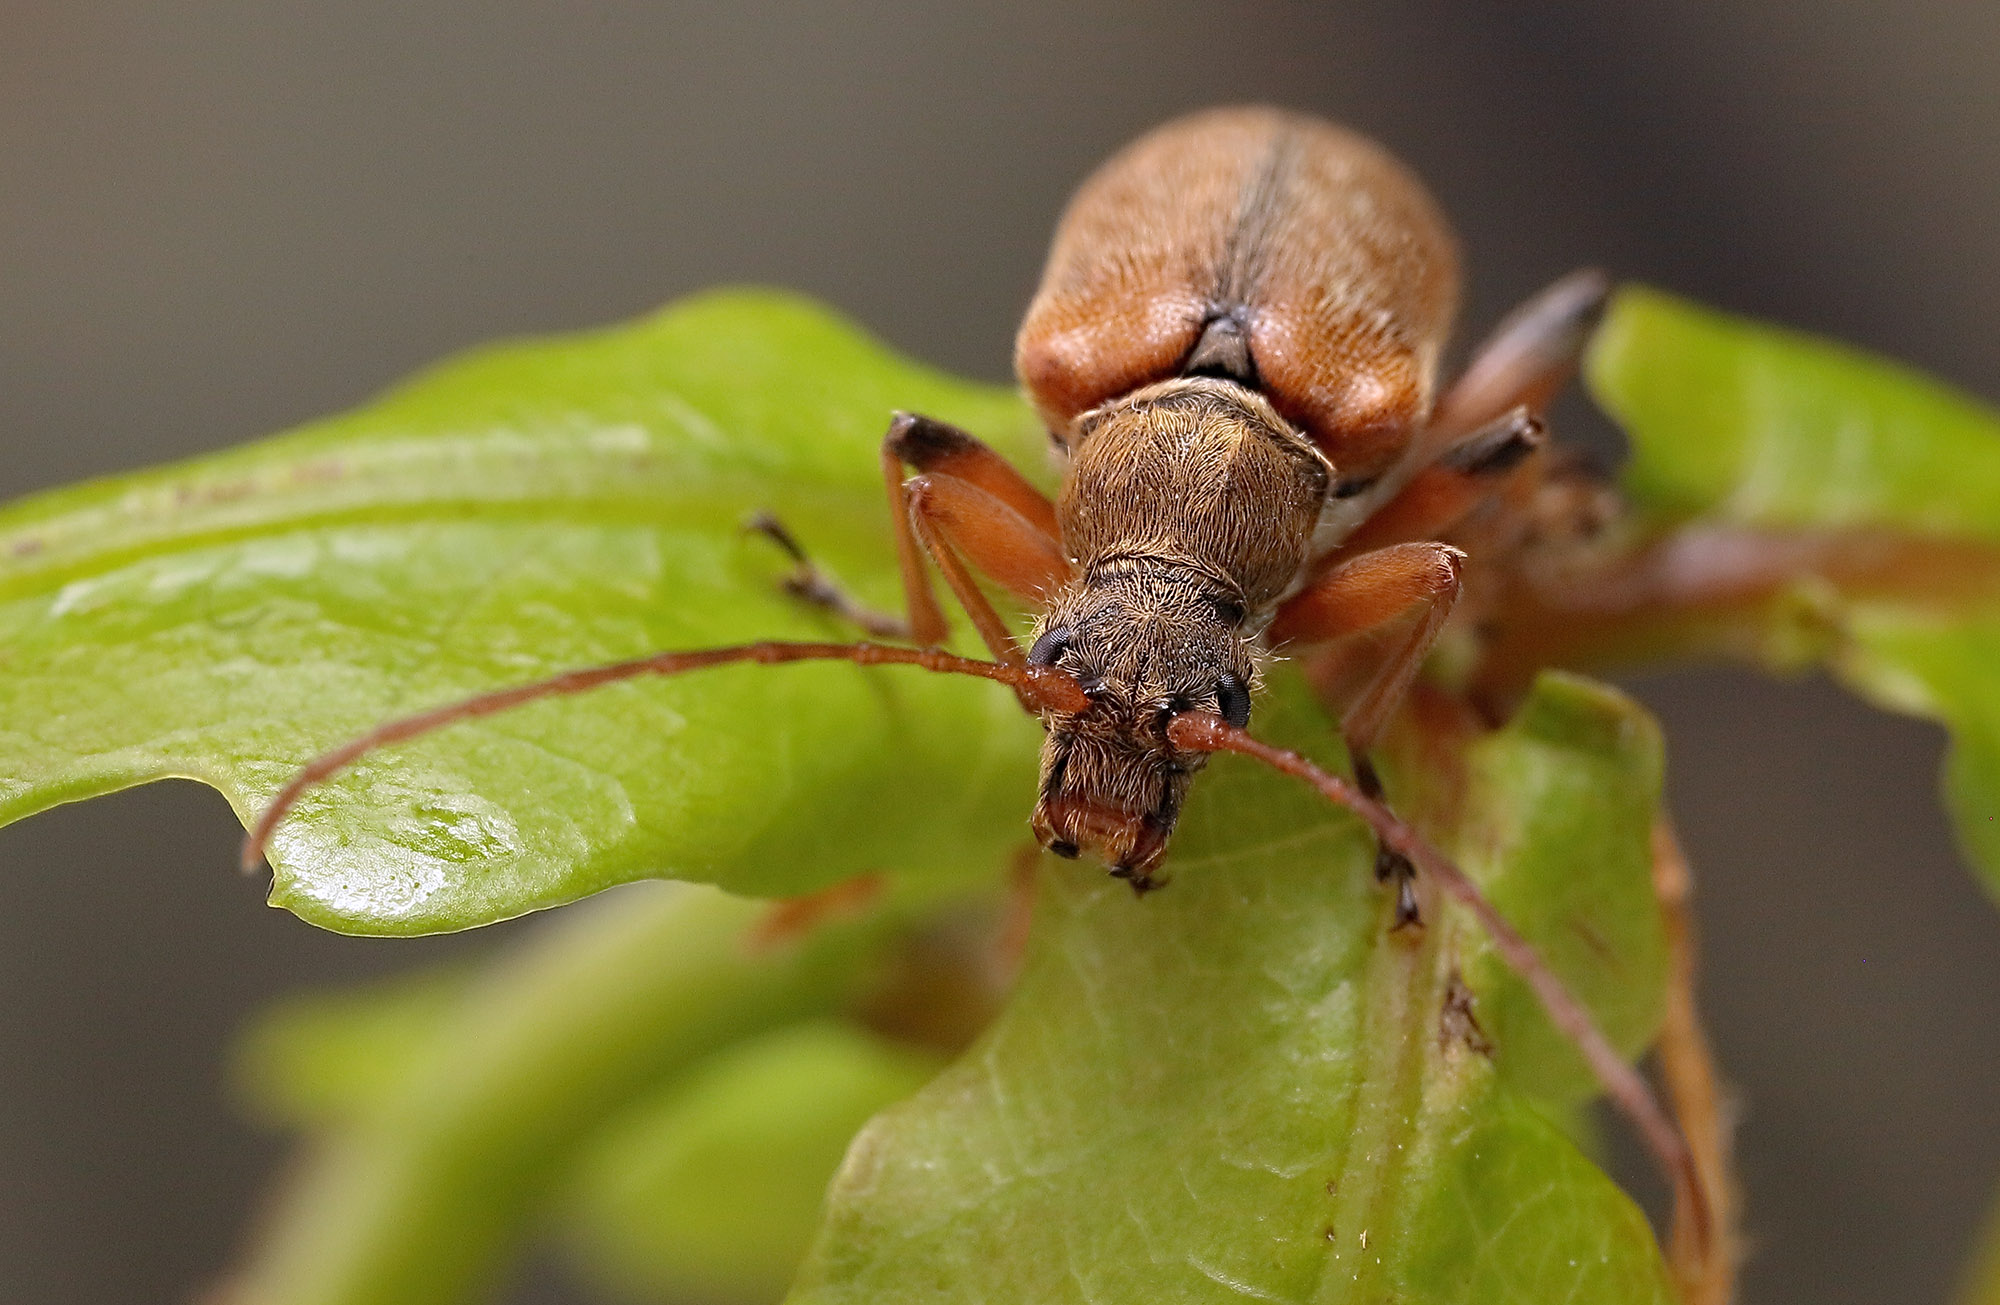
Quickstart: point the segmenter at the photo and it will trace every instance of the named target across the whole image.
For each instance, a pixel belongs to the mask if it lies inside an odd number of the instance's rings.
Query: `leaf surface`
[[[1753,653],[1780,670],[1818,659],[1846,685],[1878,706],[1939,721],[1952,735],[1944,773],[1945,798],[1961,843],[1993,892],[2000,893],[2000,413],[1909,368],[1815,337],[1721,314],[1647,288],[1622,289],[1593,347],[1586,373],[1596,400],[1622,424],[1633,445],[1626,490],[1657,531],[1682,526],[1741,528],[1767,538],[1843,543],[1848,556],[1889,558],[1870,567],[1802,564],[1791,582],[1748,615]]]
[[[586,1273],[624,1298],[767,1302],[780,1298],[819,1225],[824,1191],[854,1134],[873,1114],[916,1091],[940,1069],[935,1055],[892,1044],[842,1022],[821,1021],[782,1030],[717,1055],[621,1112],[594,1136],[556,1198],[559,1218]]]
[[[300,1130],[341,1127],[397,1101],[432,1048],[445,1036],[464,1008],[477,971],[453,967],[406,975],[347,991],[316,990],[286,996],[264,1008],[237,1038],[232,1053],[232,1077],[239,1101],[262,1122]]]
[[[1198,783],[1176,846],[1171,887],[1137,902],[1121,885],[1065,868],[1044,877],[1032,954],[1013,1002],[970,1053],[911,1100],[880,1115],[857,1139],[832,1190],[828,1221],[791,1297],[793,1305],[906,1301],[1431,1303],[1671,1300],[1656,1246],[1640,1212],[1551,1123],[1543,1108],[1581,1095],[1563,1048],[1556,1054],[1474,928],[1436,901],[1419,936],[1393,934],[1372,871],[1372,844],[1355,821],[1303,789],[1270,791],[1269,775],[1227,758]],[[1645,851],[1659,784],[1659,741],[1640,710],[1609,690],[1553,676],[1512,726],[1458,754],[1464,800],[1452,842],[1467,868],[1500,892],[1621,1044],[1643,1044],[1659,1009],[1662,944]],[[1326,746],[1295,697],[1277,713],[1285,743]],[[1437,807],[1435,771],[1414,773],[1406,756],[1404,798]],[[1280,676],[1275,695],[1301,695],[1297,682]],[[1480,1048],[1504,1036],[1498,1059]]]
[[[752,510],[771,509],[868,602],[896,602],[893,557],[876,449],[893,409],[916,409],[965,425],[1033,469],[1043,441],[1011,393],[949,379],[891,354],[824,310],[781,293],[729,292],[697,297],[633,324],[564,339],[493,347],[440,367],[357,412],[227,453],[42,495],[0,512],[0,820],[164,776],[191,776],[218,787],[241,815],[256,812],[303,761],[388,717],[565,669],[669,649],[777,637],[848,637],[775,590],[783,559],[738,527]],[[734,667],[541,703],[379,753],[310,795],[274,837],[272,901],[321,926],[359,933],[416,934],[484,924],[645,876],[699,880],[758,895],[803,893],[868,869],[938,877],[989,874],[1021,834],[1037,733],[1004,689],[902,669]]]

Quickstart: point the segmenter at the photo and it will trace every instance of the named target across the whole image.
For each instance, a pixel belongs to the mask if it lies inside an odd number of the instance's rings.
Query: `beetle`
[[[865,611],[818,569],[778,521],[755,523],[794,556],[789,591],[908,645],[772,642],[648,656],[483,695],[386,724],[310,762],[273,800],[245,838],[246,865],[303,791],[371,750],[473,717],[623,679],[744,661],[844,660],[981,676],[1010,685],[1047,729],[1031,826],[1041,845],[1066,858],[1091,850],[1140,894],[1153,887],[1189,784],[1214,750],[1236,750],[1301,779],[1363,815],[1379,837],[1378,875],[1395,883],[1397,928],[1419,922],[1412,877],[1419,868],[1470,908],[1651,1144],[1699,1227],[1706,1219],[1684,1142],[1636,1073],[1610,1048],[1584,1009],[1461,873],[1386,807],[1369,753],[1459,604],[1532,561],[1531,543],[1590,533],[1596,490],[1550,454],[1540,413],[1573,372],[1609,287],[1591,270],[1558,281],[1506,319],[1448,388],[1438,389],[1439,363],[1458,303],[1456,239],[1422,184],[1377,144],[1304,114],[1249,106],[1209,110],[1164,125],[1121,151],[1084,183],[1065,212],[1015,345],[1016,372],[1065,469],[1054,501],[974,435],[928,417],[897,414],[879,452],[907,609],[901,617]],[[1341,732],[1355,764],[1353,785],[1246,733],[1262,666],[1276,650],[1330,649],[1318,679],[1342,703]],[[943,651],[948,628],[929,580],[935,566],[992,655],[984,662]],[[974,579],[975,571],[1038,611],[1025,649]]]
[[[1367,793],[1382,793],[1367,753],[1444,627],[1462,588],[1467,554],[1433,536],[1545,470],[1540,411],[1571,372],[1608,289],[1601,273],[1567,277],[1514,315],[1440,400],[1433,393],[1459,290],[1456,239],[1421,183],[1375,143],[1305,115],[1256,107],[1209,110],[1162,126],[1116,155],[1082,186],[1059,223],[1047,266],[1016,340],[1016,372],[1066,467],[1055,503],[971,434],[922,417],[898,417],[882,447],[913,641],[932,645],[946,632],[923,565],[933,559],[997,661],[1063,668],[1088,688],[1087,709],[1049,711],[1032,829],[1045,848],[1068,858],[1090,848],[1140,893],[1152,886],[1185,795],[1206,754],[1174,746],[1166,730],[1175,716],[1197,708],[1245,726],[1262,664],[1273,648],[1336,644],[1387,630],[1398,637],[1346,706],[1342,731]],[[968,567],[1041,610],[1025,654],[968,574]],[[1418,918],[1406,860],[1386,850],[1377,869],[1397,881],[1399,923]],[[802,558],[794,590],[846,608]]]

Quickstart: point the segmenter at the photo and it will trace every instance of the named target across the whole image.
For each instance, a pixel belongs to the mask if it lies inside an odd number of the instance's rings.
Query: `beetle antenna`
[[[665,676],[732,663],[780,664],[805,661],[845,661],[860,665],[914,665],[933,672],[973,676],[1010,685],[1028,710],[1082,711],[1091,702],[1071,675],[1052,666],[1020,665],[963,658],[936,648],[915,648],[867,643],[762,642],[709,649],[661,652],[640,658],[568,671],[543,680],[484,693],[387,722],[316,757],[292,776],[245,834],[241,856],[245,872],[256,869],[271,834],[304,793],[372,751],[440,730],[456,723],[494,714],[534,701],[584,692],[604,685],[646,676]]]
[[[1714,1237],[1714,1213],[1686,1141],[1641,1074],[1616,1051],[1589,1012],[1527,940],[1500,914],[1469,876],[1382,803],[1368,797],[1346,779],[1322,770],[1299,753],[1267,744],[1209,712],[1190,711],[1177,716],[1167,730],[1173,745],[1193,751],[1231,751],[1250,757],[1316,788],[1325,798],[1360,815],[1385,845],[1400,853],[1473,915],[1509,967],[1532,989],[1550,1020],[1581,1053],[1603,1090],[1641,1136],[1675,1192],[1675,1224],[1704,1257]]]

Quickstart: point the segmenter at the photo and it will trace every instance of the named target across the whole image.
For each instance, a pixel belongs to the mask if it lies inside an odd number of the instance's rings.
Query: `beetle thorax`
[[[1094,698],[1091,709],[1050,717],[1035,827],[1046,846],[1068,855],[1087,845],[1140,882],[1163,853],[1189,780],[1204,758],[1172,748],[1165,727],[1179,711],[1208,710],[1236,719],[1246,716],[1261,634],[1273,606],[1302,568],[1331,476],[1324,458],[1252,391],[1223,380],[1183,379],[1152,387],[1080,418],[1068,441],[1075,452],[1057,514],[1078,577],[1053,597],[1038,624],[1031,660],[1060,666],[1077,676]]]
[[[1186,377],[1150,387],[1079,418],[1068,440],[1072,460],[1057,508],[1064,545],[1087,586],[1093,573],[1124,563],[1173,565],[1208,577],[1253,617],[1267,610],[1293,581],[1304,562],[1331,480],[1331,467],[1313,445],[1282,419],[1260,394],[1228,381]]]

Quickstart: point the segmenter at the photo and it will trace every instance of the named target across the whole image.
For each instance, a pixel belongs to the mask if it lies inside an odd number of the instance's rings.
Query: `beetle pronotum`
[[[1613,1051],[1584,1008],[1455,867],[1385,806],[1368,753],[1467,589],[1532,563],[1524,543],[1587,533],[1599,500],[1595,486],[1568,476],[1546,447],[1539,413],[1572,373],[1607,286],[1595,272],[1565,278],[1515,312],[1440,396],[1435,379],[1459,292],[1455,240],[1421,183],[1371,141],[1311,118],[1261,107],[1202,112],[1157,129],[1104,164],[1070,203],[1016,345],[1016,371],[1066,465],[1055,502],[971,434],[923,417],[898,415],[880,453],[907,605],[902,619],[862,612],[812,566],[775,521],[762,526],[798,559],[790,590],[915,646],[774,642],[655,655],[487,694],[387,724],[313,761],[274,800],[246,837],[247,863],[304,790],[371,750],[477,716],[619,680],[745,661],[842,660],[979,676],[1010,685],[1047,729],[1032,830],[1058,856],[1092,850],[1139,892],[1154,886],[1188,784],[1212,751],[1238,751],[1303,780],[1362,816],[1379,838],[1378,874],[1395,885],[1397,929],[1419,920],[1411,876],[1421,872],[1470,909],[1636,1126],[1674,1183],[1682,1224],[1705,1246],[1711,1213],[1683,1139],[1638,1074]],[[1345,647],[1366,634],[1390,636],[1388,655],[1323,675],[1343,692],[1342,734],[1356,765],[1353,785],[1246,733],[1260,662],[1275,648]],[[981,662],[941,651],[948,627],[929,586],[927,565],[937,566],[993,657]],[[1026,651],[972,578],[974,569],[1039,612]]]

